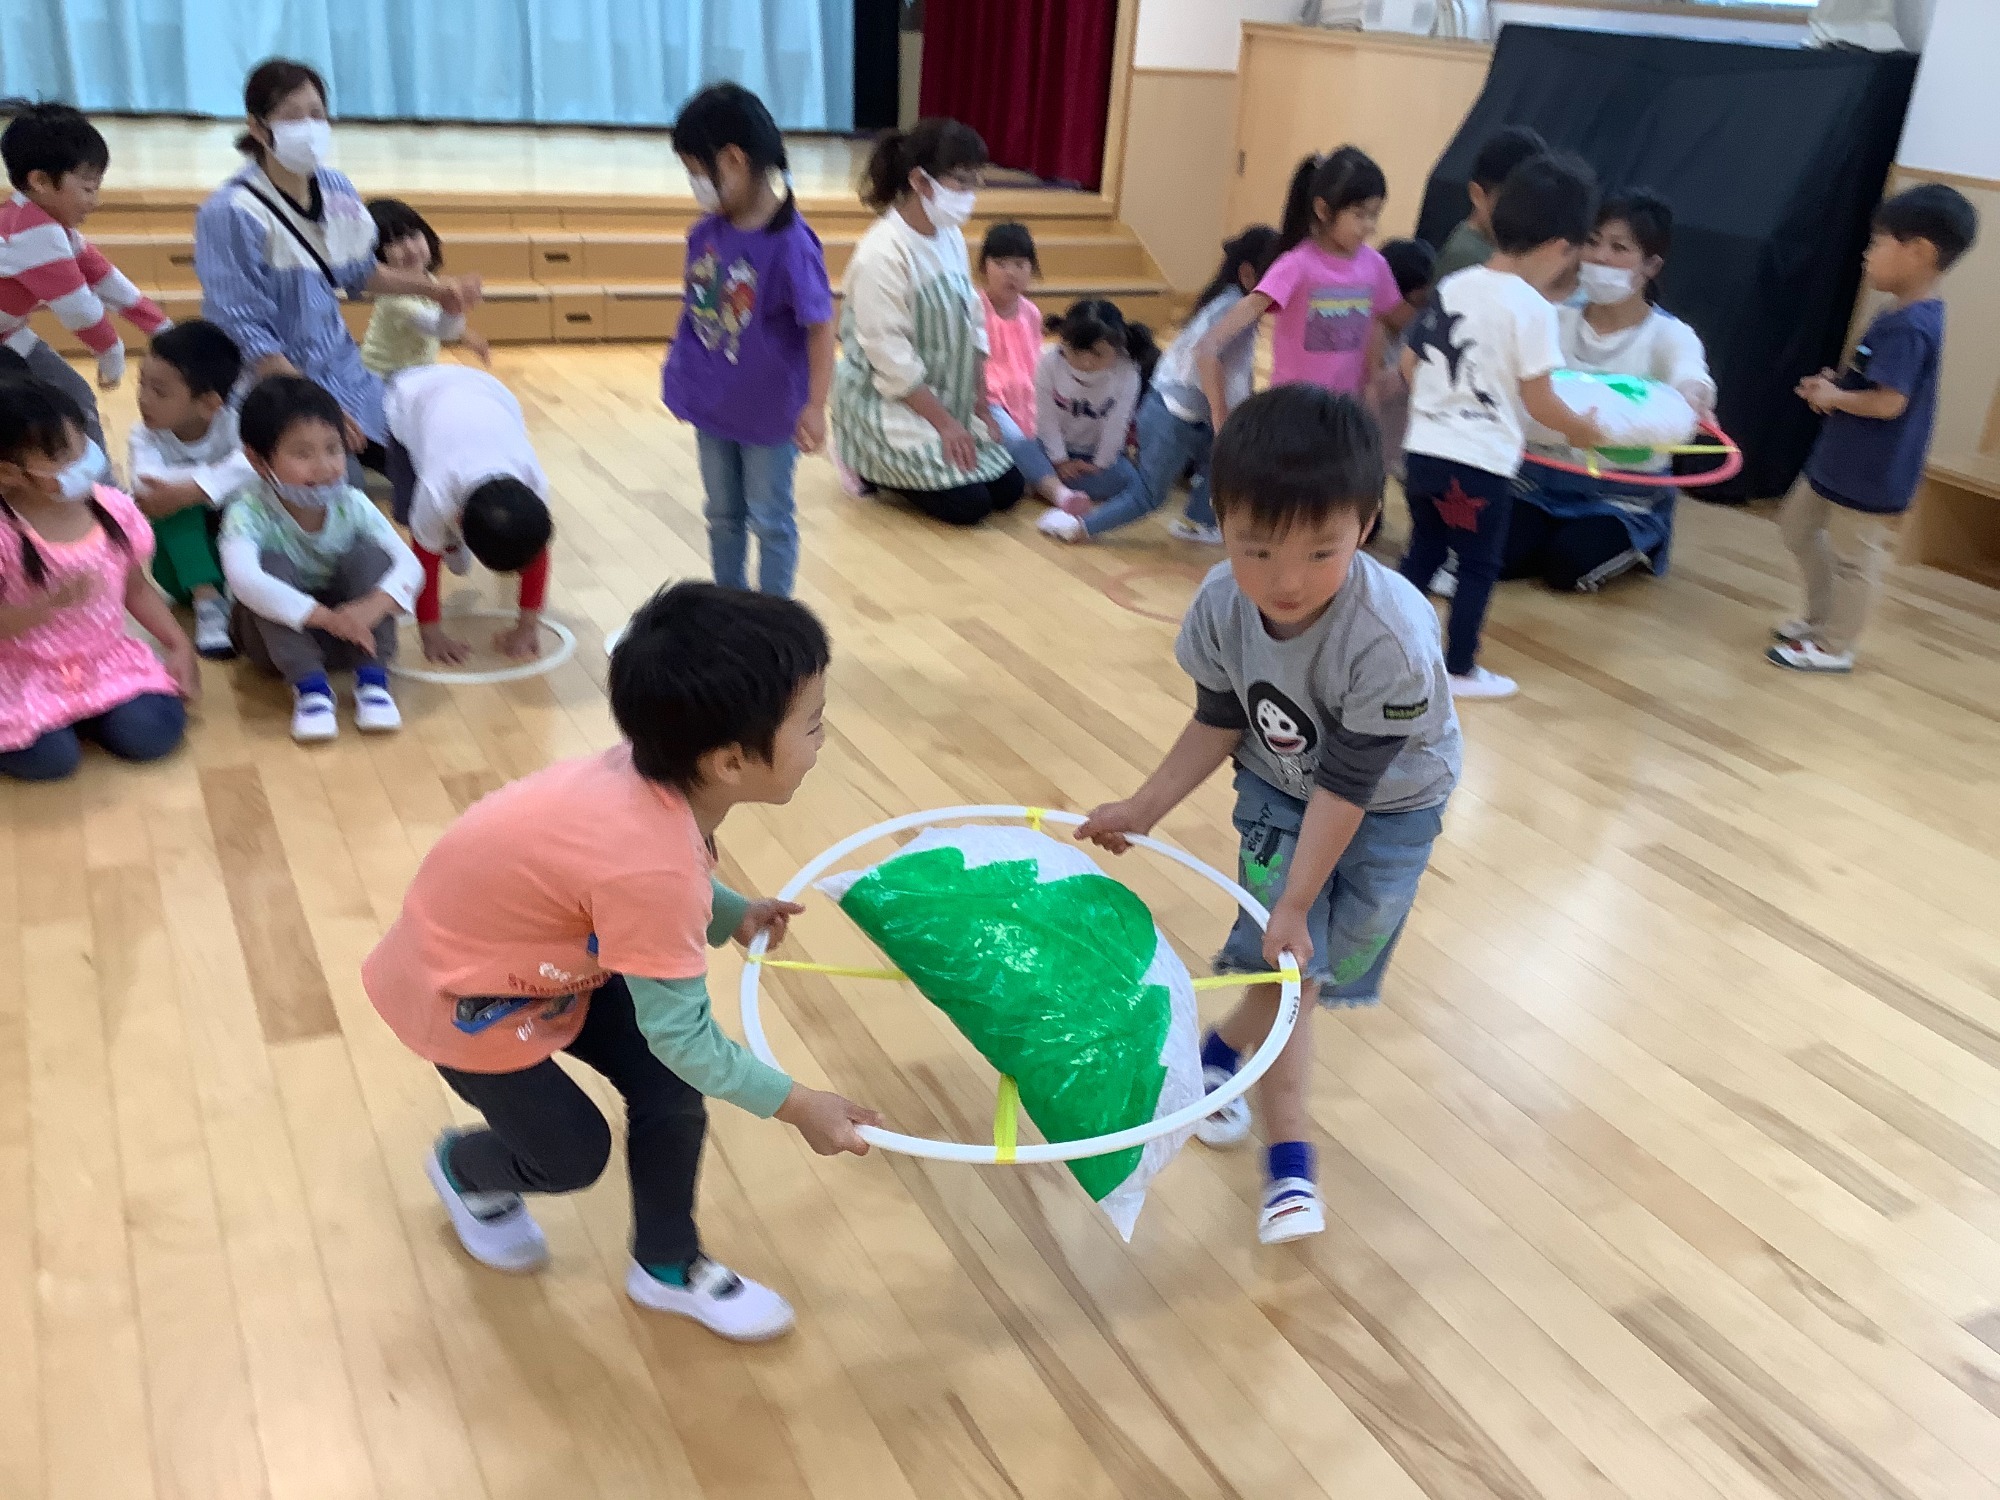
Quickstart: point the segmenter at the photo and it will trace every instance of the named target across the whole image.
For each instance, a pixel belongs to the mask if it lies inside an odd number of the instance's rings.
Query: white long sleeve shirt
[[[375,585],[405,612],[411,611],[425,580],[422,565],[382,512],[358,489],[346,488],[317,531],[306,531],[263,484],[240,494],[225,512],[218,552],[231,594],[252,613],[299,630],[320,603],[311,592],[330,580],[341,558],[360,542],[376,543],[389,555],[389,567]],[[266,572],[264,557],[273,552],[290,559],[304,587],[295,586]]]
[[[1088,456],[1099,470],[1111,466],[1123,452],[1140,393],[1141,379],[1138,365],[1127,356],[1101,371],[1079,372],[1064,356],[1058,343],[1045,350],[1036,369],[1037,435],[1052,462],[1060,463],[1074,456]]]
[[[130,435],[129,458],[130,479],[135,488],[143,478],[153,478],[172,483],[194,482],[204,493],[210,506],[219,509],[235,492],[259,483],[257,476],[241,448],[235,411],[226,406],[218,411],[206,433],[194,441],[183,441],[172,432],[135,425]]]

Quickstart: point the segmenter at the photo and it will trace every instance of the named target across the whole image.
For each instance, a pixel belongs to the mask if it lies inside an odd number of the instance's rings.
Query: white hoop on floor
[[[1046,1163],[1114,1153],[1192,1126],[1224,1104],[1239,1098],[1273,1065],[1297,1023],[1302,989],[1295,957],[1285,953],[1278,1014],[1266,1038],[1229,1081],[1181,1110],[1124,1130],[1082,1139],[1010,1147],[1004,1156],[1000,1145],[934,1141],[867,1125],[858,1132],[871,1145],[909,1155],[969,1164]],[[993,820],[1082,824],[1086,819],[1074,813],[1009,805],[967,805],[920,812],[885,820],[836,843],[803,866],[777,894],[779,900],[794,900],[811,882],[858,848],[887,835],[946,822]],[[771,1067],[780,1067],[762,1025],[759,987],[769,938],[761,932],[750,946],[740,990],[743,1028],[751,1052]],[[1226,891],[1262,927],[1268,925],[1269,911],[1241,885],[1181,849],[1142,835],[1127,835],[1132,843],[1183,865]]]
[[[510,667],[480,671],[454,671],[447,668],[407,667],[398,662],[390,667],[395,675],[414,681],[456,686],[492,685],[525,679],[551,672],[568,661],[577,649],[575,634],[560,621],[544,616],[537,623],[557,636],[556,649]],[[519,618],[514,611],[501,609],[477,609],[444,616],[440,623],[475,620],[509,621]]]

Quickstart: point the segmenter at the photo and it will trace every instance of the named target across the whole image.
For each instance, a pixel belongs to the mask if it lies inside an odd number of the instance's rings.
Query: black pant
[[[1412,519],[1412,540],[1399,571],[1422,590],[1450,552],[1458,557],[1457,581],[1446,633],[1447,672],[1459,677],[1473,671],[1491,591],[1498,577],[1514,504],[1514,481],[1510,477],[1427,455],[1407,454],[1405,488]]]
[[[583,1027],[565,1051],[609,1080],[626,1102],[628,1163],[634,1211],[634,1258],[645,1266],[686,1266],[700,1253],[693,1207],[707,1121],[703,1097],[655,1057],[639,1029],[627,981],[614,974],[591,995]],[[611,1153],[610,1125],[585,1093],[552,1058],[518,1072],[490,1074],[437,1069],[456,1093],[485,1116],[488,1128],[458,1138],[447,1163],[458,1184],[468,1192],[569,1193],[591,1186],[603,1172]]]
[[[383,470],[392,487],[392,517],[397,524],[408,528],[417,479],[413,464],[405,447],[392,437],[385,446]]]
[[[1018,468],[1010,468],[994,480],[929,491],[902,490],[881,484],[876,488],[902,495],[914,508],[944,523],[957,526],[974,526],[992,514],[1008,510],[1020,500],[1025,492],[1025,481]]]
[[[1633,549],[1629,531],[1617,517],[1605,515],[1557,517],[1529,502],[1516,503],[1509,525],[1501,574],[1502,579],[1539,578],[1552,589],[1569,593],[1587,585],[1593,591],[1614,576],[1644,561]],[[1628,560],[1625,568],[1604,572],[1611,563],[1622,558]]]

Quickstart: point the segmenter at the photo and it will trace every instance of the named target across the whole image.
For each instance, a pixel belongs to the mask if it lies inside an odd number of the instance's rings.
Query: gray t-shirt
[[[1461,732],[1451,700],[1435,610],[1413,584],[1365,553],[1358,553],[1348,578],[1319,620],[1295,639],[1275,640],[1224,562],[1210,571],[1187,611],[1176,645],[1176,656],[1206,701],[1225,692],[1236,700],[1245,730],[1236,763],[1290,796],[1308,800],[1315,783],[1340,788],[1322,769],[1330,751],[1337,761],[1344,743],[1365,760],[1368,746],[1389,739],[1402,741],[1361,804],[1370,812],[1396,812],[1434,806],[1448,798],[1463,763]]]
[[[1245,298],[1242,289],[1230,285],[1195,313],[1161,358],[1151,382],[1172,414],[1186,423],[1209,423],[1211,416],[1195,359],[1195,349],[1213,326]],[[1253,324],[1220,350],[1225,399],[1231,411],[1251,394],[1257,332]]]

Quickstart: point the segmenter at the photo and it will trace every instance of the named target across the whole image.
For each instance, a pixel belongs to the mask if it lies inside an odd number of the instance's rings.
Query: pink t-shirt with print
[[[1255,288],[1275,303],[1272,384],[1306,382],[1344,393],[1359,393],[1368,380],[1364,356],[1374,319],[1392,311],[1403,300],[1391,269],[1379,251],[1364,243],[1352,257],[1337,256],[1308,239],[1278,257]]]
[[[86,602],[59,610],[42,624],[0,642],[0,751],[21,750],[48,732],[91,718],[145,694],[176,694],[176,684],[149,646],[127,633],[124,597],[130,571],[147,566],[155,547],[149,523],[129,496],[108,486],[98,486],[94,497],[124,535],[130,550],[119,547],[100,525],[74,542],[52,542],[36,534],[34,542],[48,573],[44,584],[34,585],[26,575],[21,535],[13,525],[0,524],[0,603],[22,606],[82,575],[93,578],[96,586]]]

